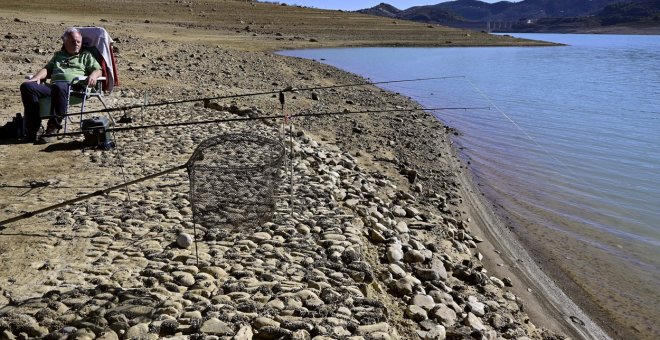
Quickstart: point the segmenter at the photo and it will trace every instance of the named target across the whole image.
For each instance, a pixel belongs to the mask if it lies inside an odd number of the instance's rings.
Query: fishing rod
[[[490,107],[439,107],[437,108],[398,109],[376,110],[349,111],[316,113],[302,113],[291,115],[274,115],[258,117],[245,117],[207,120],[187,122],[165,123],[147,125],[113,128],[105,129],[106,132],[115,132],[136,130],[152,128],[184,126],[232,122],[274,119],[294,118],[299,117],[316,117],[341,115],[360,114],[383,113],[421,111],[459,110],[479,110],[486,109],[490,110]],[[70,132],[64,133],[43,135],[44,137],[69,136],[82,135],[86,131],[80,131],[76,132]]]
[[[350,111],[317,113],[302,113],[294,115],[277,115],[251,118],[247,117],[190,122],[159,124],[111,129],[110,131],[123,131],[159,127],[166,127],[205,124],[228,122],[245,121],[265,119],[290,118],[301,117],[315,117],[337,115],[383,113],[421,111],[456,110],[481,109],[490,109],[490,107],[447,107],[445,108],[430,108],[375,110]],[[188,167],[190,160],[184,164],[127,182],[103,189],[72,199],[68,200],[46,207],[37,210],[26,212],[20,215],[1,221],[0,222],[0,231],[4,228],[6,224],[29,218],[36,215],[85,200],[94,197],[103,195],[122,188],[183,169]],[[75,135],[82,134],[82,132],[59,134],[62,135]]]
[[[409,79],[387,81],[355,83],[347,84],[323,86],[304,88],[297,88],[289,87],[282,90],[276,90],[243,94],[188,99],[148,104],[138,104],[114,108],[107,108],[91,111],[84,112],[85,114],[100,113],[107,113],[120,111],[124,111],[141,108],[161,106],[180,104],[194,102],[247,97],[298,91],[312,91],[317,90],[350,87],[374,85],[409,82],[450,79],[459,78],[463,78],[466,76],[447,76],[443,77],[436,77]],[[82,113],[69,113],[61,116],[64,117],[80,115]]]
[[[5,227],[6,224],[25,219],[33,216],[39,214],[82,201],[94,197],[106,194],[118,189],[134,184],[158,177],[187,167],[188,163],[187,163],[156,173],[137,179],[107,188],[98,190],[94,192],[50,206],[36,210],[24,213],[20,215],[1,221],[0,222],[0,230]]]

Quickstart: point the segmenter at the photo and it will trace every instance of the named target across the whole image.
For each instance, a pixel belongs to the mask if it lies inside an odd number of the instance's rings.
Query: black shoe
[[[18,142],[21,143],[32,143],[36,142],[37,138],[37,136],[36,135],[28,136],[27,135],[19,138],[18,137]]]
[[[35,142],[35,144],[48,144],[53,142],[56,141],[56,134],[57,134],[59,130],[54,128],[48,128]]]

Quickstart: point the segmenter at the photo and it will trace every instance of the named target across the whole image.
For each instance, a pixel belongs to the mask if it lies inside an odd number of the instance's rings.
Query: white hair
[[[70,27],[66,29],[62,36],[62,40],[65,41],[67,41],[69,36],[76,34],[80,34],[80,32],[77,28],[73,27]]]

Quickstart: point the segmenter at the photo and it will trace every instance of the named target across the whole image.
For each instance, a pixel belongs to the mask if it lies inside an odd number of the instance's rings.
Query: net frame
[[[234,229],[239,227],[250,228],[272,220],[276,207],[275,193],[279,185],[281,168],[285,153],[285,146],[278,140],[250,133],[235,133],[216,136],[203,141],[196,149],[187,164],[190,181],[190,198],[193,214],[193,223],[208,229]]]

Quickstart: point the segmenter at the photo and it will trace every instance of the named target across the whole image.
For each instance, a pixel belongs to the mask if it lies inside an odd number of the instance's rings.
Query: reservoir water
[[[564,289],[602,323],[612,320],[619,326],[640,338],[660,338],[660,36],[516,34],[520,37],[563,43],[569,46],[549,47],[422,48],[364,48],[287,51],[281,54],[318,60],[377,81],[430,77],[461,76],[448,79],[384,85],[386,89],[409,96],[426,107],[487,107],[491,109],[440,111],[435,113],[440,120],[462,132],[455,140],[476,177],[479,186],[535,257],[540,266],[556,279]]]

